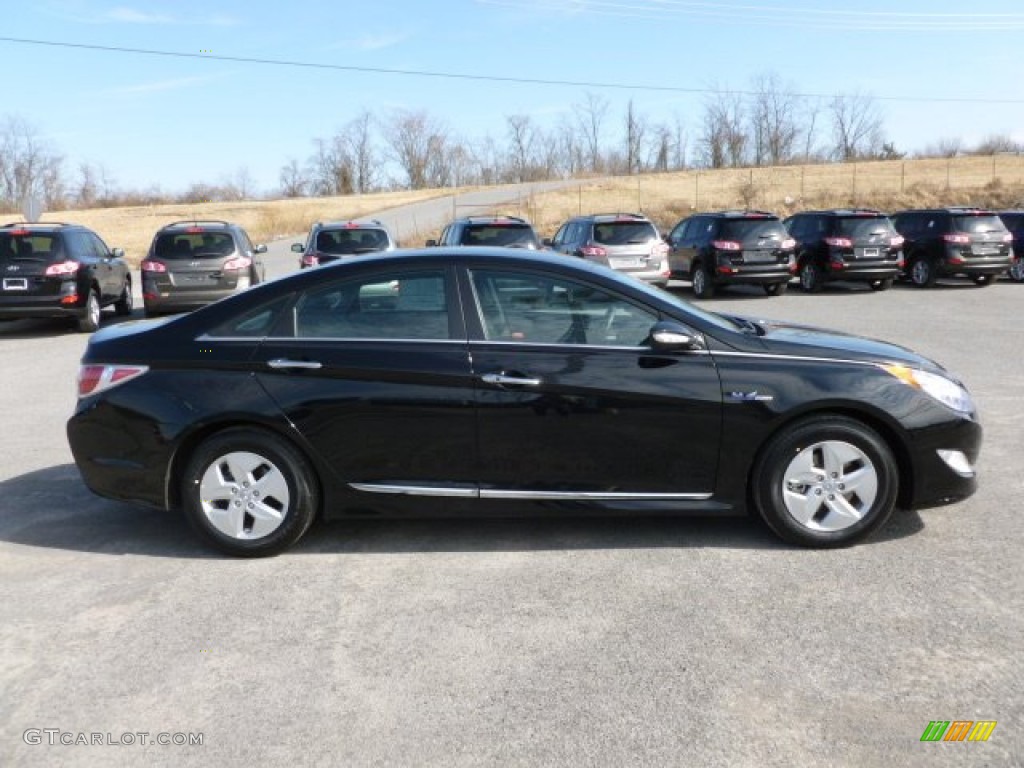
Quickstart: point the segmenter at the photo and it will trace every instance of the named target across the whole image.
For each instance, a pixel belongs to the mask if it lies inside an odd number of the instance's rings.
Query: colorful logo
[[[940,741],[988,741],[998,721],[930,721],[919,741],[935,742]]]

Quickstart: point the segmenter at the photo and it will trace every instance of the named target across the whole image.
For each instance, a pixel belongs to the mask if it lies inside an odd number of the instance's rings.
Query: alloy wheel
[[[855,445],[844,441],[830,440],[813,444],[800,451],[789,463],[783,475],[783,501],[788,512],[797,523],[810,530],[825,532],[840,531],[858,523],[872,507],[878,494],[879,484],[878,472],[868,455]]]

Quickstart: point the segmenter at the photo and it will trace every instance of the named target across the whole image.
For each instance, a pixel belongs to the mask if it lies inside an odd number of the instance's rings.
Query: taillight
[[[607,253],[606,249],[600,246],[592,245],[586,245],[580,248],[581,255],[585,257],[605,257]]]
[[[790,238],[782,241],[781,248],[785,250],[795,248],[796,242],[794,238]]]
[[[718,250],[729,251],[741,251],[742,247],[740,243],[736,241],[726,240],[712,240],[712,246]]]
[[[250,268],[252,261],[248,257],[235,257],[226,261],[223,266],[223,270],[228,271],[232,271]]]
[[[943,239],[945,242],[964,245],[970,244],[970,236],[966,234],[944,234]]]
[[[81,398],[97,394],[136,378],[149,370],[148,366],[132,365],[80,365],[77,379],[78,397]]]
[[[658,241],[653,244],[651,251],[651,257],[664,257],[669,252],[669,248],[667,244],[661,241]]]
[[[900,247],[905,243],[905,238],[901,236],[897,235],[890,239],[890,247]]]
[[[1010,233],[1005,233],[1002,238],[1002,242],[1007,243],[1011,243],[1013,240],[1013,235]]]
[[[143,260],[140,265],[142,272],[165,273],[167,270],[166,266],[161,262],[148,260]]]
[[[51,265],[46,269],[44,274],[47,276],[59,276],[72,275],[78,272],[81,266],[79,262],[71,260],[64,260],[66,261]]]
[[[840,237],[826,237],[825,240],[826,244],[833,247],[844,248],[853,248],[853,243],[850,238]]]
[[[301,265],[308,267],[313,267],[318,265],[319,261],[318,257],[314,254],[305,254],[301,259]]]

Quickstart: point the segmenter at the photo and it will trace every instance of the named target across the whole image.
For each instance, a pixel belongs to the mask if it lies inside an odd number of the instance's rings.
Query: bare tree
[[[406,186],[411,189],[421,189],[429,187],[430,176],[436,176],[439,169],[438,158],[432,157],[433,153],[446,150],[447,130],[424,111],[410,111],[402,110],[393,114],[389,123],[385,126],[384,134],[394,159],[400,166],[406,177]]]
[[[299,164],[298,160],[294,158],[290,158],[288,162],[280,169],[279,175],[280,191],[283,196],[289,198],[301,197],[305,194],[307,186],[307,180]]]
[[[596,94],[587,92],[585,103],[574,105],[577,123],[586,153],[588,162],[588,170],[595,172],[601,171],[603,165],[601,155],[601,133],[609,105],[608,101]]]
[[[78,208],[91,208],[95,206],[100,194],[98,176],[97,172],[89,163],[83,162],[79,164],[79,175],[74,187],[73,194]]]
[[[49,208],[63,205],[64,187],[61,156],[40,138],[35,127],[20,117],[8,116],[0,128],[0,204],[12,209],[17,209],[29,198],[43,198]]]
[[[806,163],[819,154],[816,147],[818,132],[818,121],[823,108],[822,98],[803,99],[803,138],[802,161]]]
[[[689,137],[685,122],[682,116],[677,113],[673,117],[673,134],[671,167],[678,170],[686,169],[687,165],[687,161]]]
[[[308,159],[308,176],[312,193],[317,196],[330,196],[351,194],[354,190],[354,174],[353,161],[341,136],[337,135],[329,139],[313,139],[314,151]]]
[[[378,184],[377,171],[377,152],[373,139],[373,127],[375,120],[370,111],[364,111],[355,118],[348,122],[341,134],[343,143],[351,160],[354,190],[358,193],[366,193],[375,190]]]
[[[648,129],[647,120],[636,112],[632,98],[627,103],[625,122],[625,161],[627,174],[640,173],[643,169],[642,152]]]
[[[922,149],[915,153],[917,157],[930,157],[951,158],[956,157],[961,154],[964,150],[963,140],[959,137],[944,137],[932,144],[927,145]]]
[[[1011,153],[1018,154],[1024,150],[1024,144],[1013,139],[1010,135],[1004,134],[993,134],[988,136],[978,143],[973,149],[971,153],[977,155],[993,155],[1003,153]]]
[[[506,115],[506,122],[509,145],[508,152],[510,168],[513,175],[513,180],[519,182],[533,180],[535,176],[535,143],[538,135],[529,115]]]
[[[744,129],[744,113],[742,99],[738,94],[724,90],[714,90],[708,98],[705,104],[702,133],[699,142],[706,165],[712,168],[744,165],[748,137]]]
[[[799,100],[791,88],[784,87],[775,73],[761,74],[754,79],[753,94],[750,100],[749,117],[753,142],[753,161],[755,165],[780,165],[791,161],[800,131],[797,122],[797,116]]]
[[[838,160],[845,161],[878,157],[885,137],[882,128],[882,119],[875,101],[870,95],[858,91],[847,94],[837,94],[830,103],[834,141],[833,154]]]

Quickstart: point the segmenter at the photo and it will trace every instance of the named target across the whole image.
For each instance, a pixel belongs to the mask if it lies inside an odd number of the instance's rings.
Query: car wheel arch
[[[181,488],[181,479],[193,454],[204,442],[221,433],[237,429],[268,432],[290,444],[309,465],[313,470],[314,479],[317,485],[319,505],[315,513],[317,518],[322,519],[328,506],[326,500],[327,496],[322,477],[324,469],[313,453],[290,431],[271,421],[234,418],[202,423],[179,438],[170,460],[164,482],[165,506],[169,509],[178,510],[182,509]]]

